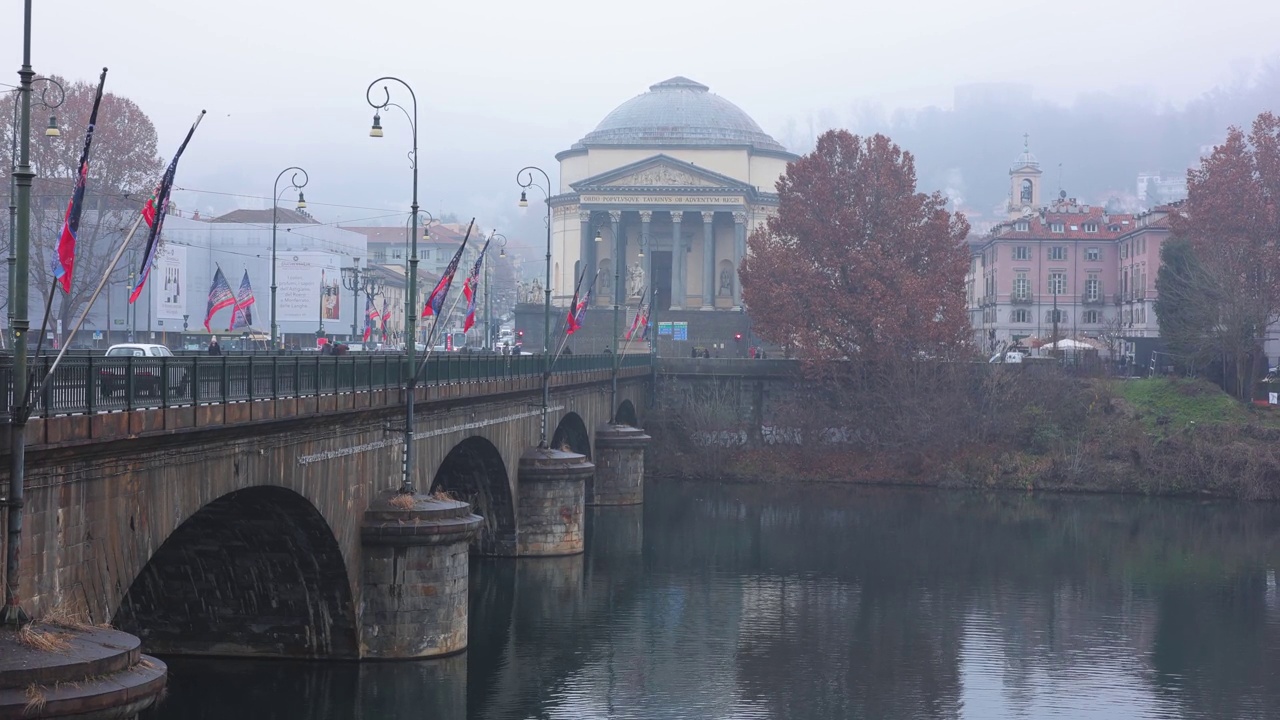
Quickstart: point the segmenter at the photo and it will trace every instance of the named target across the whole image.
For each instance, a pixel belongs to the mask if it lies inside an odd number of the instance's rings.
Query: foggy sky
[[[422,205],[503,229],[514,242],[537,243],[543,227],[516,209],[515,171],[525,164],[541,165],[556,180],[554,155],[590,131],[609,110],[665,78],[685,74],[739,105],[778,139],[794,142],[795,129],[843,122],[860,102],[892,109],[950,105],[954,86],[977,82],[1029,83],[1038,98],[1065,104],[1091,91],[1132,92],[1154,102],[1183,103],[1214,87],[1241,79],[1253,65],[1280,53],[1273,29],[1280,25],[1280,3],[1269,0],[1077,0],[1072,3],[998,0],[851,3],[839,0],[605,3],[574,0],[461,2],[343,1],[34,0],[33,65],[37,71],[90,81],[104,65],[110,68],[107,90],[134,99],[158,126],[161,156],[169,157],[200,108],[210,112],[181,162],[178,186],[266,197],[279,170],[297,164],[311,172],[306,195],[317,218],[379,224],[383,211],[328,207],[327,203],[402,210],[410,203],[409,124],[396,112],[384,113],[385,138],[367,137],[372,112],[363,97],[368,83],[382,74],[398,75],[413,85],[418,97]],[[14,84],[21,59],[22,0],[0,0],[0,54],[9,72],[0,82]],[[263,207],[267,201],[183,192],[175,200],[187,208]],[[993,158],[993,172],[1003,173],[1021,138],[1012,138],[1010,157]],[[393,100],[408,104],[408,95],[393,85]]]

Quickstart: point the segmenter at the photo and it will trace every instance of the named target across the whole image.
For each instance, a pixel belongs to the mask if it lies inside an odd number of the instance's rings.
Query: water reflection
[[[175,663],[171,698],[157,717],[415,718],[434,717],[497,720],[532,718],[1077,718],[1266,717],[1280,698],[1280,611],[1275,570],[1280,564],[1280,508],[1268,505],[1109,497],[1036,496],[826,487],[729,487],[664,482],[647,488],[645,507],[588,509],[588,553],[577,557],[473,562],[469,653],[441,664],[313,665],[227,662]],[[259,702],[277,714],[247,711]]]

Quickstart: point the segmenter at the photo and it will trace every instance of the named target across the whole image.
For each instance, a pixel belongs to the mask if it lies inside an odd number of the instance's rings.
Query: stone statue
[[[531,282],[528,302],[535,304],[543,303],[544,299],[543,297],[544,289],[540,279],[536,278]]]
[[[639,297],[644,288],[645,278],[645,273],[641,263],[638,261],[628,267],[627,276],[627,291],[629,297]]]
[[[727,268],[721,269],[718,295],[723,296],[731,296],[733,291],[733,286],[732,271]]]

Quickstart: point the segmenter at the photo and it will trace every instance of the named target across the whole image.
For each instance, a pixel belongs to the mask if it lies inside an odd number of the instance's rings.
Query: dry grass
[[[393,507],[398,509],[407,510],[412,509],[416,504],[415,496],[407,493],[398,493],[389,500],[388,504]]]
[[[38,713],[43,710],[46,704],[46,698],[42,687],[32,683],[26,688],[25,695],[27,700],[24,706],[24,714],[28,715]]]
[[[37,629],[31,624],[23,626],[18,632],[17,639],[19,643],[34,649],[45,652],[60,652],[69,649],[70,644],[65,635]]]
[[[45,624],[69,630],[80,631],[87,631],[93,628],[85,612],[72,606],[65,601],[56,605],[41,616],[40,621]]]
[[[438,489],[429,496],[434,500],[443,501],[453,501],[458,499],[453,493],[447,490],[442,489]]]

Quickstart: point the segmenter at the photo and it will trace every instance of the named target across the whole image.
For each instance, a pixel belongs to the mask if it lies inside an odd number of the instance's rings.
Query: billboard
[[[164,320],[182,320],[185,312],[188,287],[187,246],[165,243],[156,252],[153,269],[149,282],[154,284],[154,290],[150,293],[154,303],[154,311],[157,318]]]
[[[277,290],[278,322],[297,321],[339,320],[341,311],[340,292],[342,287],[339,266],[340,256],[326,253],[306,252],[287,252],[279,255],[277,262]]]

